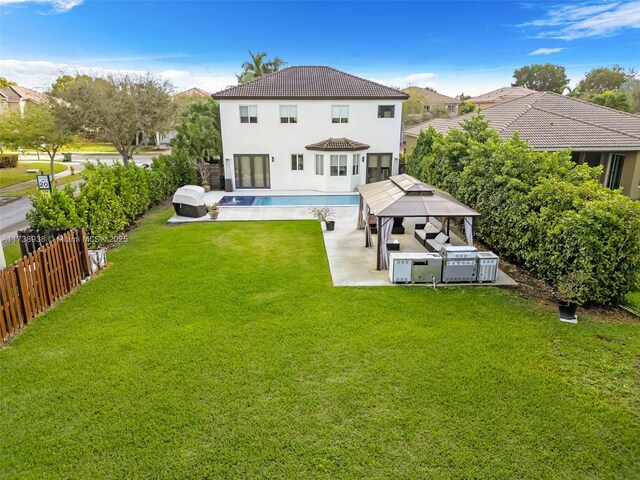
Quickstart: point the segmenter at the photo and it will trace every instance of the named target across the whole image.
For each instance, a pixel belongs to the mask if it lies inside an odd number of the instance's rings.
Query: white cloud
[[[76,65],[47,61],[27,61],[11,59],[0,59],[0,75],[16,82],[20,85],[43,91],[59,76],[65,74],[85,73],[93,75],[122,74],[145,74],[145,70],[132,69],[128,68],[102,67],[84,64]],[[202,71],[171,69],[151,69],[150,72],[170,81],[176,87],[177,91],[185,90],[192,87],[197,87],[210,92],[215,92],[237,83],[236,76],[226,71],[200,70]]]
[[[538,48],[529,54],[530,56],[543,55],[550,55],[548,54],[558,53],[564,50],[564,48]]]
[[[640,1],[630,1],[599,4],[591,3],[587,4],[567,5],[551,9],[543,18],[521,25],[525,27],[532,27],[537,30],[535,36],[541,38],[552,38],[566,40],[570,40],[614,35],[625,29],[640,29]]]
[[[51,6],[52,10],[57,13],[62,13],[66,12],[79,5],[83,3],[84,0],[0,0],[0,5],[12,5],[21,4],[32,3]]]

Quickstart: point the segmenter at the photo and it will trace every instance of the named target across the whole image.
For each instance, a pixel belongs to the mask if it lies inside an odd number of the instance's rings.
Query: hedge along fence
[[[185,156],[180,154],[171,156],[160,156],[154,159],[150,170],[131,165],[127,168],[120,164],[110,167],[103,164],[88,165],[86,170],[91,174],[86,175],[77,195],[74,188],[68,185],[60,189],[54,187],[49,197],[38,192],[31,196],[32,210],[26,214],[31,229],[54,229],[85,228],[89,236],[89,243],[92,248],[107,244],[111,238],[118,234],[152,206],[158,203],[170,195],[180,186],[196,181],[195,169]]]
[[[525,266],[535,274],[562,290],[569,290],[564,295],[579,303],[606,303],[623,299],[626,293],[636,288],[640,266],[640,204],[599,184],[602,167],[592,168],[572,163],[569,151],[550,153],[533,151],[531,146],[516,135],[510,140],[501,140],[480,116],[476,116],[459,130],[452,130],[445,136],[432,131],[422,133],[416,147],[419,156],[407,160],[410,171],[418,171],[424,181],[444,188],[482,214],[476,226],[477,237],[498,252]]]

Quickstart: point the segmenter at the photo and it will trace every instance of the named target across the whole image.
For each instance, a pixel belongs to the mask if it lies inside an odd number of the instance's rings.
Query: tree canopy
[[[52,103],[43,105],[34,105],[22,112],[16,111],[7,112],[0,123],[0,137],[2,142],[8,146],[15,148],[29,148],[48,154],[51,164],[51,174],[53,179],[54,175],[53,164],[57,153],[62,146],[73,141],[72,128],[68,123],[54,114]]]
[[[286,63],[276,56],[273,60],[267,60],[268,52],[259,52],[255,54],[249,51],[250,59],[242,64],[243,72],[237,76],[238,82],[240,85],[249,81],[277,71]]]
[[[565,67],[549,63],[543,64],[536,64],[528,66],[524,66],[515,70],[513,76],[515,81],[512,84],[512,86],[521,86],[538,91],[548,91],[558,93],[562,93],[568,84],[570,79],[566,77]]]
[[[606,91],[602,93],[589,95],[589,101],[593,103],[621,111],[630,112],[631,108],[627,94],[619,92]]]
[[[578,90],[583,93],[596,94],[603,93],[607,91],[614,91],[620,88],[626,82],[635,78],[636,72],[633,68],[628,70],[618,65],[608,68],[595,68],[589,71],[582,80],[578,83]]]
[[[220,127],[220,112],[218,102],[211,99],[203,101],[197,101],[190,104],[180,116],[176,129],[178,134],[173,143],[173,148],[179,152],[186,152],[189,158],[198,162],[211,162],[216,156],[221,157],[222,153],[222,147]]]
[[[17,85],[16,82],[10,81],[8,80],[4,77],[0,77],[0,88],[7,86],[10,86]]]
[[[170,83],[159,79],[149,74],[145,75],[131,75],[99,77],[94,78],[82,75],[76,76],[73,81],[65,80],[62,88],[56,88],[56,83],[52,88],[60,102],[52,102],[57,117],[75,131],[86,137],[112,143],[122,157],[125,165],[139,146],[135,140],[139,134],[150,136],[159,131],[166,131],[171,127],[176,115],[177,108],[170,95],[173,88]]]

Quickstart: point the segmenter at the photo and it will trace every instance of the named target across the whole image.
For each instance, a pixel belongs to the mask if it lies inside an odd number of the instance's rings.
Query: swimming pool
[[[302,195],[280,196],[238,196],[224,195],[218,205],[225,206],[342,206],[359,205],[359,200],[358,195]]]

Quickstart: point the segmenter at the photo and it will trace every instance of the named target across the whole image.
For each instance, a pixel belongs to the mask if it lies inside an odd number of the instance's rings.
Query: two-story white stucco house
[[[352,192],[357,185],[382,180],[397,173],[401,130],[402,102],[408,96],[401,91],[324,66],[294,66],[212,95],[220,104],[221,126],[226,178],[231,178],[235,189],[261,188],[277,190],[311,190],[327,192]]]

